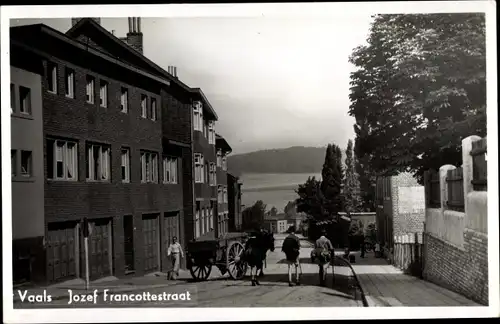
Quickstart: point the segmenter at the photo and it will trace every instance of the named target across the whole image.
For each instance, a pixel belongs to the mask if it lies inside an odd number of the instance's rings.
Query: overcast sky
[[[354,138],[353,125],[355,120],[348,115],[349,99],[349,74],[355,69],[348,62],[349,55],[356,46],[365,43],[372,19],[366,14],[340,14],[336,16],[307,18],[212,18],[142,18],[141,27],[144,37],[144,55],[165,69],[170,65],[175,65],[180,79],[189,86],[202,88],[220,118],[216,130],[225,137],[233,148],[233,153],[243,153],[262,149],[281,148],[300,145],[307,146],[323,146],[332,142],[345,147],[349,138]],[[72,26],[69,19],[37,19],[11,20],[11,26],[37,23],[43,23],[64,33]],[[100,23],[119,37],[125,36],[128,30],[128,18],[103,18]]]

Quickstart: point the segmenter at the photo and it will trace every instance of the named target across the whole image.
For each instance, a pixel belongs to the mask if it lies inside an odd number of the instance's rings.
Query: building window
[[[195,238],[198,238],[200,235],[200,203],[198,200],[196,203],[195,221]]]
[[[17,151],[15,150],[11,150],[11,173],[13,177],[16,176],[17,172]]]
[[[202,121],[203,125],[203,133],[204,137],[208,139],[208,121],[204,120]]]
[[[202,154],[197,153],[194,155],[195,169],[195,182],[198,183],[204,183],[204,158]]]
[[[125,88],[121,88],[121,104],[120,109],[121,107],[121,112],[126,113],[128,113],[128,90]]]
[[[209,135],[208,140],[209,140],[209,144],[214,145],[215,145],[215,122],[213,121],[209,121],[208,128]]]
[[[32,176],[32,152],[30,151],[21,151],[21,175],[25,177],[29,177]]]
[[[210,169],[209,162],[207,161],[205,162],[204,171],[205,171],[204,178],[205,181],[203,181],[208,183],[210,178]]]
[[[222,167],[222,152],[223,151],[219,150],[217,152],[217,167]]]
[[[111,170],[110,163],[110,147],[106,145],[96,144],[87,144],[86,159],[87,168],[86,169],[86,176],[87,180],[92,181],[110,181],[110,171]]]
[[[225,154],[222,158],[222,169],[225,171],[227,171],[227,158]]]
[[[10,86],[10,92],[11,110],[11,114],[12,114],[16,111],[15,106],[16,106],[15,91],[15,85],[11,83]]]
[[[209,231],[212,231],[214,226],[213,217],[213,207],[211,207],[209,211]]]
[[[87,76],[86,79],[86,100],[87,102],[92,104],[94,103],[95,93],[95,79],[91,76]]]
[[[158,183],[158,154],[153,152],[141,151],[141,183]]]
[[[203,118],[202,103],[200,102],[195,102],[193,106],[193,111],[194,115],[193,120],[194,130],[197,131],[203,131]]]
[[[130,150],[126,148],[122,148],[121,151],[121,172],[122,182],[125,183],[129,183],[130,181]]]
[[[202,235],[206,233],[207,222],[207,212],[206,208],[202,208],[201,228],[201,233]]]
[[[164,181],[164,183],[177,184],[177,158],[173,157],[165,157],[163,160]]]
[[[22,86],[20,86],[19,89],[20,109],[20,113],[28,115],[32,114],[31,113],[31,96],[30,89]]]
[[[104,81],[101,81],[100,88],[100,106],[105,108],[108,107],[108,83]]]
[[[151,98],[151,120],[155,121],[157,117],[157,109],[156,100],[155,98]]]
[[[224,234],[223,232],[222,221],[223,215],[222,213],[218,213],[218,231],[219,235],[223,235]]]
[[[66,68],[65,83],[66,93],[66,97],[70,98],[74,98],[74,93],[75,83],[74,76],[75,74],[73,70]]]
[[[47,65],[47,75],[48,87],[48,91],[55,94],[57,93],[57,74],[58,76],[57,69],[57,65],[53,63],[49,62]]]
[[[218,188],[218,203],[223,203],[223,189],[221,185],[219,185]]]
[[[214,163],[210,163],[210,186],[215,186],[216,184],[216,164]]]
[[[141,95],[141,117],[146,118],[147,118],[147,97],[145,95]]]
[[[228,203],[227,187],[225,186],[224,185],[223,192],[223,203]]]
[[[47,139],[47,170],[49,179],[64,180],[76,181],[78,177],[77,143],[72,141]]]

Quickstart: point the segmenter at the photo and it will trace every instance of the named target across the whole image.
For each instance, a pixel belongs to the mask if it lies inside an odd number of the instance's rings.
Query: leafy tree
[[[327,147],[322,173],[321,191],[324,197],[324,207],[329,215],[338,215],[338,212],[342,211],[343,209],[342,183],[343,173],[341,160],[342,156],[340,148],[334,144],[329,144]]]
[[[376,177],[369,164],[369,156],[365,155],[360,158],[358,156],[358,142],[356,141],[354,149],[355,161],[355,170],[359,180],[361,207],[360,209],[363,211],[372,212],[376,210],[375,205]]]
[[[373,222],[368,224],[365,230],[365,237],[369,239],[371,242],[375,242],[377,239],[377,235],[376,224]]]
[[[358,176],[355,169],[355,157],[353,151],[353,141],[349,138],[346,152],[344,186],[344,200],[345,204],[344,207],[346,212],[356,212],[362,210],[362,204],[360,194],[360,186]]]
[[[363,224],[360,220],[352,219],[350,223],[348,235],[351,236],[360,236],[364,234]]]
[[[289,201],[285,207],[284,210],[285,216],[287,219],[291,219],[296,217],[297,216],[296,203],[295,201]]]
[[[461,165],[461,139],[473,134],[486,136],[486,70],[485,47],[485,18],[483,13],[454,13],[450,14],[431,14],[377,15],[372,24],[367,45],[356,47],[349,60],[358,69],[351,74],[350,113],[356,120],[355,129],[358,158],[379,175],[403,171],[412,171],[421,182],[425,169],[436,169],[445,164]]]
[[[246,230],[252,230],[257,228],[263,226],[266,207],[262,200],[258,200],[253,206],[245,208],[242,213],[243,223],[243,228]]]
[[[299,197],[295,201],[297,208],[297,212],[302,212],[306,214],[309,220],[313,220],[317,221],[324,220],[328,215],[324,207],[324,203],[325,199],[322,193],[321,188],[321,182],[315,179],[315,177],[309,177],[307,181],[303,184],[298,186],[298,188],[296,191]]]
[[[277,208],[274,206],[273,206],[270,211],[271,212],[269,212],[271,216],[277,216],[278,212]]]

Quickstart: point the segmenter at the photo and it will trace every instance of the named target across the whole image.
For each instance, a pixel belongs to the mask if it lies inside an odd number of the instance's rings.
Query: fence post
[[[472,135],[463,139],[462,142],[463,177],[464,201],[464,207],[465,217],[467,218],[468,212],[469,214],[468,208],[468,204],[467,197],[468,193],[473,192],[473,186],[472,182],[473,176],[473,158],[470,154],[472,147],[472,143],[482,138],[476,135]],[[464,224],[468,224],[467,220]]]
[[[456,167],[448,164],[449,165],[444,165],[440,167],[439,172],[440,185],[440,189],[441,213],[442,211],[443,213],[446,208],[446,204],[448,200],[448,186],[446,181],[447,175],[447,171],[456,169]]]
[[[425,204],[425,209],[429,208],[430,196],[430,171],[428,170],[427,169],[424,173],[424,186]]]

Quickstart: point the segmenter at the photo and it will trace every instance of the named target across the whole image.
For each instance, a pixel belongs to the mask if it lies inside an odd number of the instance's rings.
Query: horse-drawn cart
[[[216,239],[212,231],[194,241],[188,242],[186,256],[187,266],[193,278],[198,281],[204,281],[208,279],[211,273],[213,265],[217,267],[223,276],[227,272],[232,279],[239,280],[243,278],[247,271],[247,263],[241,258],[245,249],[245,243],[248,238],[247,233],[228,233]]]

